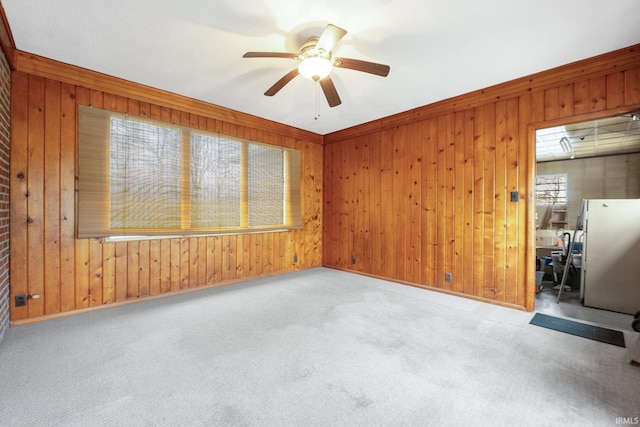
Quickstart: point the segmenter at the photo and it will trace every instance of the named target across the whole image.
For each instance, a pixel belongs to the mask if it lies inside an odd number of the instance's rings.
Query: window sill
[[[212,237],[228,235],[262,234],[267,233],[286,232],[303,228],[301,227],[292,227],[288,228],[264,229],[231,231],[225,231],[206,233],[179,234],[171,235],[132,235],[110,236],[99,238],[102,242],[117,242],[140,241],[151,240],[172,239],[176,239],[200,237]]]

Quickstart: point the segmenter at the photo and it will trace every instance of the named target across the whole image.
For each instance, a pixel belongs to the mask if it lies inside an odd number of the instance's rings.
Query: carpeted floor
[[[68,317],[9,329],[0,345],[0,426],[440,426],[459,425],[488,426],[615,426],[617,419],[640,417],[640,369],[629,364],[631,359],[640,360],[640,334],[625,331],[626,349],[530,325],[532,314],[324,268],[318,268],[272,278]]]

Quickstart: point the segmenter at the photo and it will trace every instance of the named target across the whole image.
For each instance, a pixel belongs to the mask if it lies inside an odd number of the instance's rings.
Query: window
[[[540,175],[536,176],[536,204],[546,204],[550,205],[557,204],[567,204],[567,174],[556,174],[554,175]]]
[[[181,135],[179,130],[139,122],[115,117],[111,117],[109,130],[110,134],[110,208],[111,228],[118,229],[180,228],[180,211],[181,207],[180,190],[181,164],[180,160],[181,146]]]
[[[78,196],[78,237],[208,234],[227,232],[247,232],[300,227],[300,151],[252,142],[165,123],[133,117],[89,107],[79,106]]]
[[[242,207],[241,190],[241,143],[201,134],[192,134],[191,139],[191,166],[190,170],[191,176],[190,194],[191,208],[191,224],[196,228],[214,229],[219,228],[238,228],[242,226],[241,217]],[[284,193],[278,202],[283,203],[284,199]],[[279,223],[273,223],[264,225],[283,224],[283,220]]]

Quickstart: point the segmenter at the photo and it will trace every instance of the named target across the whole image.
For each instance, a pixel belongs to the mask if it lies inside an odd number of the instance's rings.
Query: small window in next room
[[[548,205],[567,204],[567,174],[554,174],[550,175],[540,175],[536,176],[536,203],[539,205]]]

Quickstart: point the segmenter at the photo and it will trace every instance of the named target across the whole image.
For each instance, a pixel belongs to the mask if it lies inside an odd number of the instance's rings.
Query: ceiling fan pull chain
[[[316,82],[315,87],[315,115],[314,120],[318,120],[319,116],[319,95],[318,97],[319,91],[319,83]]]

